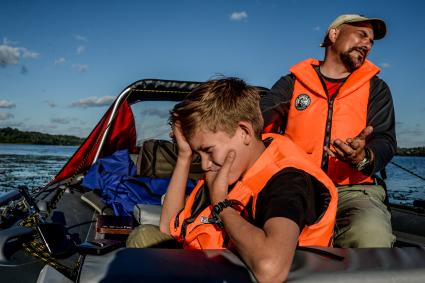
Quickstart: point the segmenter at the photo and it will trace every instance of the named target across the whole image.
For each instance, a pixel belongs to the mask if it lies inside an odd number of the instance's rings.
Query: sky
[[[388,29],[387,36],[375,43],[369,59],[381,68],[380,77],[386,81],[392,92],[396,115],[397,140],[400,147],[425,146],[425,91],[422,84],[425,79],[425,65],[423,61],[425,42],[425,1],[398,1],[357,1],[335,0],[326,1],[228,0],[209,1],[197,0],[155,0],[149,1],[75,0],[71,1],[53,0],[1,0],[0,5],[0,127],[11,127],[27,131],[36,131],[53,134],[68,134],[84,137],[89,134],[116,96],[129,85],[137,80],[151,78],[175,80],[204,81],[219,75],[240,77],[251,84],[270,88],[293,64],[308,58],[323,59],[324,51],[319,45],[329,24],[340,14],[355,13],[385,19]]]

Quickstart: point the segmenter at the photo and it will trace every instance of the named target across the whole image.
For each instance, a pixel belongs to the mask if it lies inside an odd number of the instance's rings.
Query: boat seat
[[[133,215],[134,217],[139,224],[149,224],[159,226],[161,212],[162,206],[158,205],[142,204],[137,204],[134,206]]]
[[[170,141],[164,140],[150,139],[144,141],[141,147],[138,155],[136,164],[137,168],[137,175],[140,176],[158,178],[170,178],[171,176],[177,160],[177,146]],[[194,154],[189,173],[189,178],[196,180],[200,178],[204,173],[201,166],[201,160],[198,154]]]
[[[204,250],[156,249],[155,248],[137,249],[123,248],[102,256],[86,256],[80,275],[80,282],[124,282],[128,283],[133,282],[253,282],[254,280],[246,266],[234,254],[227,250]],[[315,248],[296,251],[288,282],[340,282],[349,283],[360,282],[364,283],[411,282],[424,282],[425,274],[425,247],[406,247],[404,248],[365,248],[361,249]]]

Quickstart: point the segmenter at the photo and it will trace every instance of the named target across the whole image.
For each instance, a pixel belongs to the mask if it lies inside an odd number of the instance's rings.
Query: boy
[[[261,137],[263,122],[259,104],[259,90],[234,77],[205,82],[187,96],[184,101],[176,105],[171,114],[174,136],[178,145],[178,159],[164,201],[160,223],[160,230],[164,233],[169,234],[182,243],[184,248],[195,249],[211,249],[230,248],[238,253],[260,282],[282,282],[287,278],[297,244],[304,245],[326,246],[330,245],[334,224],[337,201],[337,194],[334,185],[321,169],[308,161],[306,155],[285,136],[269,134]],[[200,154],[205,175],[187,199],[185,199],[185,187],[193,151]]]

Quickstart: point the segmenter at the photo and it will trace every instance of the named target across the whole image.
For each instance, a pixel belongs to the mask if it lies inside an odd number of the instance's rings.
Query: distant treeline
[[[22,131],[12,128],[8,127],[6,128],[0,128],[0,143],[28,144],[49,145],[79,145],[85,140],[76,136],[64,135],[54,135],[37,132],[30,132]]]
[[[404,156],[425,156],[425,147],[418,147],[414,148],[397,148],[397,155]]]
[[[46,134],[38,132],[31,132],[21,131],[17,129],[8,127],[6,128],[0,128],[0,143],[30,144],[49,145],[80,145],[85,139],[74,136],[66,135],[56,135]],[[425,147],[418,147],[414,148],[397,148],[397,155],[402,156],[425,156]]]

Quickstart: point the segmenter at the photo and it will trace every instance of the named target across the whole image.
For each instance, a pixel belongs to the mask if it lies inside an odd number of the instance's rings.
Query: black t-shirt
[[[318,221],[325,211],[328,205],[330,196],[328,190],[315,178],[303,171],[295,168],[285,168],[273,176],[268,182],[262,191],[258,195],[256,206],[256,214],[253,223],[256,226],[262,228],[267,220],[273,217],[284,217],[292,220],[299,225],[300,231],[307,225],[311,225]]]

